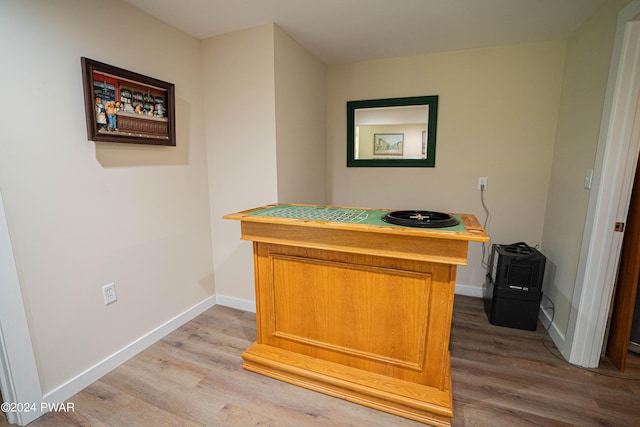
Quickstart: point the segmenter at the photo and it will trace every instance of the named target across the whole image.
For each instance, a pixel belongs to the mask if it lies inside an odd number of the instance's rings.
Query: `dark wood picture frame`
[[[81,61],[83,76],[84,97],[88,140],[96,142],[109,142],[176,146],[175,129],[175,89],[173,84],[83,57]]]

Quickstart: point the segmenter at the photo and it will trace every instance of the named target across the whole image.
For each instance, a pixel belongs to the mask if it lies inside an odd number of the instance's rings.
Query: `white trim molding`
[[[216,295],[216,304],[249,312],[256,313],[256,302],[248,300],[231,297],[223,295]]]
[[[458,295],[468,296],[478,298],[483,298],[483,287],[474,286],[461,284],[456,283],[455,288],[455,294]]]

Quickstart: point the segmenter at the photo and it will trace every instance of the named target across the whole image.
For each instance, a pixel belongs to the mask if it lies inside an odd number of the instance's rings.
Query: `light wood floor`
[[[256,426],[367,426],[417,426],[422,424],[330,397],[249,372],[241,369],[241,353],[255,338],[254,314],[216,306],[161,340],[70,399],[75,405],[75,413],[50,413],[35,421],[30,426]],[[563,360],[540,325],[535,332],[492,326],[488,322],[480,299],[456,296],[451,344],[454,408],[453,426],[640,426],[640,363],[637,356],[631,356],[629,366],[624,374],[620,374],[605,359],[598,370],[587,370],[569,365]]]

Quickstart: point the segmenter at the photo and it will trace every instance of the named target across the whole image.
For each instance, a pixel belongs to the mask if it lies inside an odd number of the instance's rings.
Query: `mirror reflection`
[[[412,166],[433,167],[435,163],[435,136],[437,116],[437,96],[384,99],[361,101],[348,101],[347,106],[347,166]]]
[[[429,105],[423,106],[408,106],[362,109],[355,110],[355,122],[354,159],[360,159],[426,159],[426,137]]]

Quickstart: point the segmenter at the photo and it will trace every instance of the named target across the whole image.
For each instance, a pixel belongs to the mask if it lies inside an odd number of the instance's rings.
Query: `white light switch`
[[[584,179],[584,188],[587,189],[591,189],[592,185],[593,171],[594,170],[590,169],[588,171],[587,169]]]

